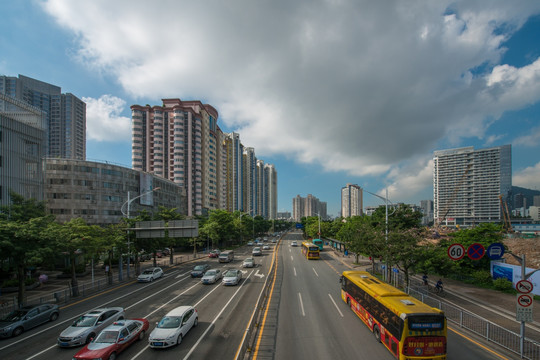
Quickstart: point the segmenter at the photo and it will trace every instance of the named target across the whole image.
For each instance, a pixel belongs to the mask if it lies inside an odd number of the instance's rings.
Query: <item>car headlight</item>
[[[0,329],[0,331],[5,332],[9,332],[11,328],[11,324],[10,326],[6,326],[6,327]]]
[[[176,337],[174,336],[177,335],[173,333],[165,338],[167,339],[165,340],[171,340]]]

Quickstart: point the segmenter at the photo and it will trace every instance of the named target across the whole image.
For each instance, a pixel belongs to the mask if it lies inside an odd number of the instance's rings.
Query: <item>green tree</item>
[[[0,208],[0,253],[3,260],[8,260],[16,270],[18,282],[18,302],[20,306],[24,303],[25,281],[25,270],[29,267],[40,265],[46,258],[51,258],[53,253],[48,238],[42,234],[43,230],[47,228],[48,224],[54,221],[54,217],[46,214],[45,202],[32,199],[26,199],[22,196],[14,192],[10,192],[10,196],[11,204]]]
[[[91,242],[93,230],[82,218],[75,218],[64,224],[55,223],[51,223],[47,230],[51,238],[55,239],[55,247],[69,258],[71,269],[71,287],[73,296],[79,296],[78,280],[76,276],[77,272],[76,264],[83,259],[83,264],[80,264],[85,268],[87,263],[84,263],[84,254],[88,251],[92,252],[95,247]]]
[[[9,261],[16,270],[18,282],[18,304],[23,306],[25,295],[25,270],[30,267],[40,265],[46,257],[51,257],[53,252],[49,239],[43,232],[54,219],[52,216],[44,216],[22,221],[12,221],[0,220],[0,253],[3,254],[3,258]]]

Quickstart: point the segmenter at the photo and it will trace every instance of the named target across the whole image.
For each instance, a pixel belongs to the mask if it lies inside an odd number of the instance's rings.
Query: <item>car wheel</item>
[[[23,333],[23,329],[22,327],[18,327],[13,330],[12,335],[14,337],[21,335]]]
[[[58,320],[59,314],[55,312],[53,313],[52,313],[50,317],[50,321],[55,321],[57,318]]]
[[[152,276],[150,279],[150,282],[153,282],[154,280],[154,278]]]
[[[196,327],[198,324],[198,317],[196,317],[194,322],[193,327]]]
[[[376,340],[380,343],[381,341],[380,329],[379,328],[376,324],[373,329],[373,332]]]
[[[117,355],[116,354],[114,351],[113,353],[110,354],[112,355],[110,355],[108,360],[116,360]]]
[[[145,331],[143,330],[139,333],[138,340],[141,341],[144,339],[145,335]]]
[[[182,341],[182,334],[178,334],[180,335],[178,336],[176,345],[180,345]]]
[[[93,338],[95,338],[95,334],[93,333],[92,333],[88,335],[85,341],[85,345],[86,344],[90,343]]]

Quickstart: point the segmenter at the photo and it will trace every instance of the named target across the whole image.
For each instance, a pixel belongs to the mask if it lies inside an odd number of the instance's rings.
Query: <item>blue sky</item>
[[[340,189],[347,183],[357,184],[369,191],[383,195],[387,187],[391,202],[419,203],[422,199],[432,199],[432,151],[467,146],[482,148],[512,143],[513,185],[540,190],[540,8],[540,1],[473,1],[332,1],[300,0],[292,2],[260,1],[184,1],[94,0],[4,1],[0,1],[0,74],[10,76],[24,75],[62,87],[63,93],[72,93],[87,103],[87,158],[131,166],[131,144],[130,105],[160,105],[162,98],[198,99],[215,107],[220,114],[218,123],[225,132],[238,131],[244,145],[254,147],[258,158],[275,165],[278,173],[278,211],[291,211],[293,196],[311,194],[328,203],[328,213],[337,216],[340,208]],[[364,206],[383,203],[377,198],[365,193]]]

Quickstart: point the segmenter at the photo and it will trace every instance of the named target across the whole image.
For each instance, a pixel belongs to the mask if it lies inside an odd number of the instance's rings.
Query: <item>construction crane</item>
[[[509,212],[507,204],[503,199],[503,194],[499,195],[499,199],[502,213],[503,213],[503,227],[506,232],[513,232],[512,226],[511,224]]]
[[[438,219],[435,225],[435,227],[437,230],[440,226],[445,220],[448,214],[452,208],[453,203],[455,200],[461,187],[466,180],[466,177],[470,171],[472,167],[472,163],[469,163],[465,171],[462,175],[458,184],[455,186],[454,191],[451,197],[448,201],[447,203],[447,207],[443,214],[442,218]]]

